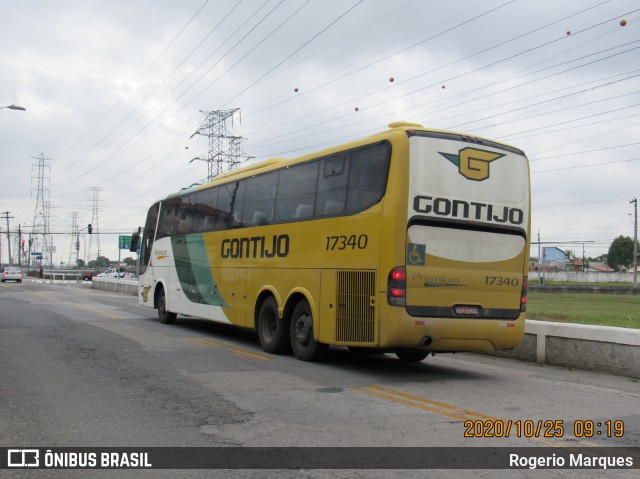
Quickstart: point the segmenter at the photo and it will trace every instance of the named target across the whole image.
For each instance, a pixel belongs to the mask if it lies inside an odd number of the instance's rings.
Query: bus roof
[[[425,127],[421,124],[403,121],[389,123],[387,130],[380,131],[370,136],[317,151],[293,158],[276,157],[250,164],[246,166],[219,174],[211,182],[193,186],[167,196],[168,198],[211,187],[217,184],[226,182],[236,177],[241,178],[266,172],[284,165],[302,162],[315,158],[329,155],[343,150],[357,147],[378,140],[382,137],[388,137],[391,132],[405,132],[413,130],[418,130],[438,134],[460,136],[461,139],[476,142],[498,143],[523,153],[517,147],[493,140],[469,135],[462,133]]]

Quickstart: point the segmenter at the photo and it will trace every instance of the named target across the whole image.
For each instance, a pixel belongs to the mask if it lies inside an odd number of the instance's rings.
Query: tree
[[[94,261],[89,262],[90,267],[94,267],[92,268],[99,267],[110,267],[110,261],[107,257],[101,256],[100,256]]]
[[[122,260],[122,263],[126,264],[128,266],[133,266],[136,264],[136,260],[131,257],[127,257]]]
[[[619,272],[623,268],[630,268],[633,264],[633,239],[627,236],[623,236],[621,235],[613,240],[610,246],[607,257],[607,265]]]

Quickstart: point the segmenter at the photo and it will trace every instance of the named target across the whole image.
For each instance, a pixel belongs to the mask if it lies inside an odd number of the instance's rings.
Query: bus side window
[[[278,185],[275,213],[275,221],[280,222],[285,222],[293,220],[309,219],[313,217],[319,164],[320,162],[316,161],[308,163],[297,165],[281,170]]]
[[[233,189],[232,204],[232,208],[229,226],[229,228],[239,228],[247,225],[242,220],[242,213],[244,205],[245,194],[247,187],[247,180],[241,180],[229,185]]]
[[[275,203],[275,194],[278,176],[278,172],[273,172],[254,177],[246,180],[246,192],[244,202],[244,207],[242,217],[242,223],[246,225],[263,225],[272,223]]]
[[[196,193],[194,211],[194,224],[193,228],[194,232],[200,232],[213,231],[215,228],[215,220],[218,215],[216,205],[219,188],[210,188],[205,190],[201,190]]]
[[[216,205],[217,215],[215,219],[214,226],[214,230],[223,230],[229,228],[229,219],[231,215],[231,210],[234,200],[237,183],[233,183],[220,186]]]
[[[172,198],[164,201],[162,205],[160,222],[159,224],[156,239],[164,238],[173,234],[177,233],[178,225],[180,219],[181,199],[179,198]]]
[[[177,233],[182,234],[191,234],[194,230],[194,224],[195,198],[195,194],[193,193],[182,197],[182,200],[180,208],[180,214],[177,223]]]
[[[390,150],[389,145],[385,143],[355,151],[351,155],[350,162],[349,183],[347,203],[347,208],[349,213],[361,211],[372,206],[380,201],[385,191],[388,173]]]
[[[319,176],[315,209],[316,217],[326,217],[337,216],[343,214],[346,201],[348,176],[348,165],[343,154],[339,154],[325,159],[323,171]]]

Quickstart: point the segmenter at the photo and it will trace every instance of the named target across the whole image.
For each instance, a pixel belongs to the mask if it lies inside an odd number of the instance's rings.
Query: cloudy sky
[[[420,0],[186,0],[88,1],[0,0],[3,24],[0,34],[0,106],[17,104],[27,111],[0,110],[0,213],[9,212],[11,230],[31,231],[36,216],[38,157],[45,156],[45,200],[49,205],[56,264],[69,262],[74,212],[81,227],[93,221],[97,204],[100,250],[111,259],[118,259],[117,234],[129,234],[143,222],[151,202],[207,177],[207,163],[190,160],[207,153],[207,137],[192,135],[204,121],[203,111],[239,109],[228,124],[230,134],[243,137],[243,153],[258,160],[276,156],[292,157],[384,130],[391,121],[406,120],[500,140],[521,147],[531,160],[533,196],[532,235],[591,257],[605,253],[614,237],[633,234],[631,199],[640,195],[640,5],[637,0],[454,0],[447,2]],[[7,262],[6,220],[2,219],[2,261]],[[96,236],[82,243],[81,252],[98,250]]]

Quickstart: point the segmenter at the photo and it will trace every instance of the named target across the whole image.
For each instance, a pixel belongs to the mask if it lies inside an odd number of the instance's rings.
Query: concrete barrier
[[[544,364],[584,370],[600,371],[628,377],[640,379],[640,330],[623,328],[527,320],[525,327],[525,336],[523,342],[514,350],[494,353],[495,356],[511,358]]]
[[[532,291],[546,293],[578,293],[601,294],[640,294],[640,288],[635,288],[631,286],[614,286],[592,285],[553,284],[548,284],[542,285],[529,283],[529,291]]]
[[[103,290],[137,296],[138,292],[138,281],[136,280],[109,278],[100,278],[94,277],[92,280],[92,288],[95,289]]]

